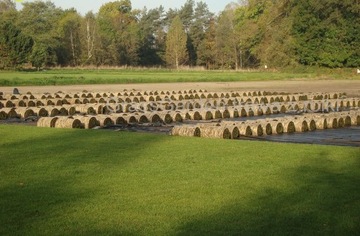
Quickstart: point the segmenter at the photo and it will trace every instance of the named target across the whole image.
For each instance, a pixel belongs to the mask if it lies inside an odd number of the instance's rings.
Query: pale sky
[[[95,13],[97,13],[99,9],[104,3],[110,2],[113,0],[93,0],[89,1],[83,0],[50,0],[57,6],[66,9],[74,7],[79,13],[84,14],[91,10]],[[186,0],[131,0],[133,10],[134,9],[142,9],[147,6],[147,9],[151,9],[159,7],[161,4],[165,9],[166,12],[169,8],[178,9],[183,6]],[[231,2],[231,0],[224,0],[226,1],[218,0],[203,0],[208,6],[210,11],[216,14],[225,9],[225,6]],[[18,9],[21,9],[21,2],[32,2],[35,0],[16,0]],[[196,2],[201,0],[195,0]]]

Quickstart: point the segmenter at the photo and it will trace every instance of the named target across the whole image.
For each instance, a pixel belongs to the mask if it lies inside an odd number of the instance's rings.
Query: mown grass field
[[[0,235],[358,235],[360,231],[360,148],[275,143],[174,137],[162,135],[94,130],[62,130],[22,126],[0,125]]]
[[[0,71],[0,86],[53,85],[91,84],[114,84],[137,83],[160,83],[183,82],[220,82],[243,81],[285,80],[294,79],[360,79],[355,73],[353,69],[329,70],[322,69],[318,70],[313,69],[294,71],[289,70],[280,72],[270,71],[253,71],[249,72],[245,71],[236,72],[232,71],[202,71],[182,70],[178,71],[161,69],[129,69],[107,70],[103,69],[95,70],[63,69],[55,69],[43,71]]]

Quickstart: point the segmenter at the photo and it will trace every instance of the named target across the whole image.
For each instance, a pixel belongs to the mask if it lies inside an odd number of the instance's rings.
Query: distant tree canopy
[[[57,66],[82,66],[86,65],[105,66],[168,66],[177,68],[182,65],[189,66],[200,66],[210,69],[236,69],[258,67],[266,64],[270,67],[281,67],[306,65],[335,68],[360,66],[360,0],[320,0],[316,1],[300,0],[241,0],[231,3],[218,14],[210,12],[206,3],[202,1],[187,0],[180,9],[170,9],[165,13],[163,6],[153,9],[133,9],[130,0],[121,0],[109,2],[102,5],[97,13],[89,12],[83,16],[74,9],[62,9],[57,7],[50,1],[24,2],[21,11],[16,10],[14,0],[0,0],[0,68],[17,68],[26,64],[38,68]]]

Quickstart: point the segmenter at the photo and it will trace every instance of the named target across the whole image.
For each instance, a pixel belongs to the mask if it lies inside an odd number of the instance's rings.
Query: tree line
[[[244,0],[228,4],[224,10],[217,14],[210,12],[206,3],[201,1],[187,0],[181,8],[165,11],[162,6],[152,9],[133,9],[130,0],[122,0],[109,2],[101,6],[97,13],[89,12],[83,16],[74,9],[61,9],[49,1],[24,2],[22,10],[17,10],[13,0],[0,0],[0,68],[17,68],[27,65],[37,68],[60,66],[137,66],[178,68],[182,66],[199,66],[209,69],[230,69],[253,68],[266,65],[270,67],[282,67],[304,65],[328,67],[332,68],[360,66],[360,5],[358,0]]]

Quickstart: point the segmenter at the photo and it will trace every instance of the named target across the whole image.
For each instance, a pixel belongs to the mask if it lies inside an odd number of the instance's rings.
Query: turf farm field
[[[359,148],[225,140],[176,137],[148,134],[86,130],[53,129],[2,125],[0,129],[2,137],[0,147],[0,177],[1,235],[247,235],[357,235],[360,231],[359,219],[360,203],[360,170]]]
[[[37,86],[50,72],[32,74],[2,73],[0,94],[0,235],[360,235],[360,147],[358,137],[360,121],[360,81],[357,77],[345,78],[310,79],[314,74],[288,75],[282,74],[272,80],[265,79],[275,74],[260,73],[257,80],[255,73],[233,74],[226,80],[217,79],[221,72],[209,73],[210,82],[204,82],[200,74],[185,72],[180,75],[165,72],[160,78],[142,71],[132,76],[156,77],[151,82],[139,80],[136,84],[116,83],[116,72],[104,73],[105,84],[97,84],[87,81],[101,75],[86,72],[84,85],[70,80],[76,75],[67,72],[65,84],[59,78],[51,77],[52,82]],[[318,136],[319,131],[322,135],[342,133],[335,141],[346,138],[350,146],[328,145],[277,142],[280,137],[301,135]],[[19,94],[12,94],[14,86],[18,86]],[[124,79],[128,74],[117,75]]]
[[[0,86],[25,86],[34,85],[38,86],[51,85],[58,85],[115,84],[142,83],[165,83],[188,82],[224,82],[247,81],[257,81],[278,80],[282,81],[292,79],[306,79],[317,80],[321,79],[354,80],[358,79],[354,69],[327,70],[325,69],[304,69],[296,71],[278,71],[274,70],[262,71],[242,71],[238,72],[230,71],[214,71],[192,70],[181,70],[177,71],[164,69],[122,69],[114,70],[94,69],[90,70],[82,69],[58,69],[56,70],[32,71],[0,71]]]

